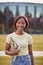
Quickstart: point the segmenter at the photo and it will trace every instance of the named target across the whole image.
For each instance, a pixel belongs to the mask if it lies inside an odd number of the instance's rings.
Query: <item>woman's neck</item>
[[[22,31],[16,31],[15,33],[19,35],[23,35],[24,33],[24,31],[20,32]]]

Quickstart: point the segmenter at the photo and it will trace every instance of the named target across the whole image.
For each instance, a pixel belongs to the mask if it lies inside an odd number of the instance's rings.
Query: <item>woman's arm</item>
[[[5,53],[5,54],[13,56],[11,55],[18,55],[20,51],[21,50],[15,49],[11,49],[10,51],[11,45],[7,43],[6,42]]]
[[[31,60],[31,64],[34,65],[34,61],[32,49],[32,44],[30,45],[28,45],[28,50]]]

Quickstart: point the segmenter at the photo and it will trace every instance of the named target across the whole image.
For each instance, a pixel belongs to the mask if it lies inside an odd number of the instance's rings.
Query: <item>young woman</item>
[[[7,55],[11,55],[12,56],[11,65],[34,65],[34,60],[32,50],[32,43],[33,39],[32,41],[32,36],[29,34],[23,31],[27,28],[28,24],[28,21],[26,17],[24,16],[19,16],[15,18],[14,23],[14,24],[16,31],[8,35],[6,39],[6,47],[5,52]]]

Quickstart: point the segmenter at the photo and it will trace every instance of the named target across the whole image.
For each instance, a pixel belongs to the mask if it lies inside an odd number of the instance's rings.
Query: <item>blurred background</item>
[[[5,3],[0,3],[0,51],[4,51],[5,49],[6,42],[5,44],[7,34],[9,34],[15,31],[13,21],[14,20],[16,16],[20,15],[25,16],[28,18],[29,25],[28,29],[25,30],[26,32],[32,35],[33,39],[33,51],[42,51],[43,53],[43,4],[38,4],[30,3],[26,3],[22,2],[24,3],[20,2],[22,3],[17,2],[13,3],[15,2],[7,2]],[[4,65],[2,64],[6,65],[10,65],[10,58],[12,57],[6,56],[0,56],[0,65]],[[34,57],[35,63],[35,65],[43,65],[43,56],[36,56],[38,57]],[[40,54],[40,53],[39,52],[39,54]]]
[[[11,2],[13,3],[0,3],[0,34],[8,34],[14,31],[13,24],[13,20],[16,16],[21,15],[26,16],[28,19],[29,23],[29,27],[26,31],[29,33],[33,33],[31,34],[35,33],[33,34],[37,33],[35,34],[39,33],[37,34],[42,33],[43,33],[43,4],[39,4],[25,3],[15,3]]]

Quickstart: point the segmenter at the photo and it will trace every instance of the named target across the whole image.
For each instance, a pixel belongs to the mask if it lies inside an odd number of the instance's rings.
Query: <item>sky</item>
[[[0,2],[26,2],[35,3],[39,3],[43,4],[43,0],[0,0]]]

